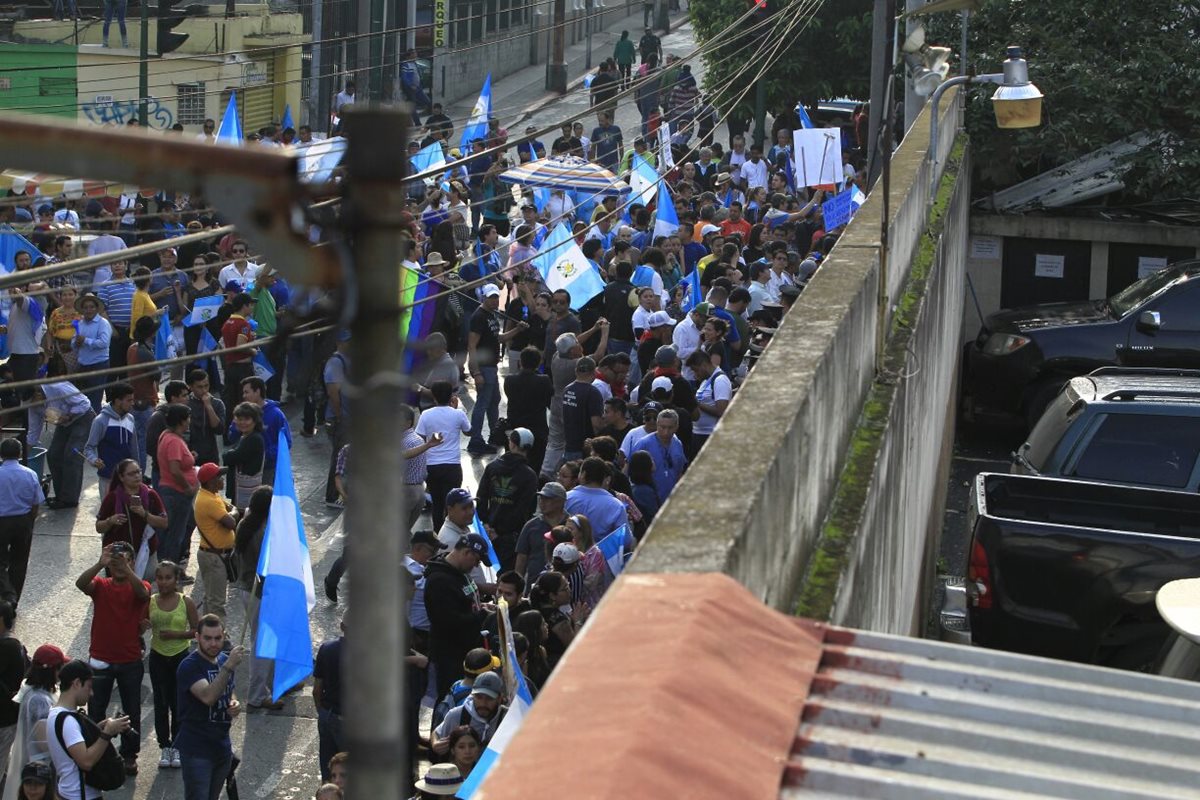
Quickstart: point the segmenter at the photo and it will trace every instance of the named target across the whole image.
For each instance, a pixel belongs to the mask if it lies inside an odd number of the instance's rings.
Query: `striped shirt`
[[[132,314],[133,297],[136,289],[132,281],[128,279],[122,279],[98,287],[96,293],[106,306],[107,316],[110,322],[116,327],[129,328]]]

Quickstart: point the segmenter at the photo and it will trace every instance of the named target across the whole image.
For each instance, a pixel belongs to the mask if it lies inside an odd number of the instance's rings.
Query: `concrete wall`
[[[800,594],[846,459],[847,449],[875,375],[878,330],[879,238],[883,209],[882,192],[873,191],[792,311],[722,419],[716,433],[659,514],[630,569],[638,573],[725,571],[775,608],[792,610]],[[892,202],[889,212],[893,257],[888,279],[890,297],[899,297],[924,226],[929,177],[925,157],[929,134],[929,110],[923,112],[892,160]],[[957,128],[957,95],[948,93],[942,108],[942,165]],[[912,479],[936,483],[935,470],[922,460],[915,466],[924,471]],[[934,414],[922,435],[941,441],[943,433]],[[942,313],[924,315],[921,320],[941,326]],[[954,289],[947,286],[937,302],[962,302],[949,299]],[[956,332],[961,308],[956,303],[951,314]],[[854,565],[876,563],[874,552]],[[893,601],[912,605],[916,598],[895,597]],[[892,497],[886,474],[881,491]],[[930,403],[923,396],[918,405],[925,410]],[[873,549],[872,535],[862,539]]]
[[[974,294],[968,293],[963,315],[962,341],[974,340],[984,317],[1002,308],[1001,295],[1005,242],[1016,239],[1082,241],[1091,243],[1089,298],[1106,297],[1124,287],[1109,282],[1110,251],[1113,244],[1134,245],[1145,248],[1148,255],[1157,255],[1164,248],[1176,249],[1186,257],[1200,255],[1200,229],[1193,226],[1135,223],[1060,217],[974,213],[970,217],[970,242],[967,252],[967,271]]]

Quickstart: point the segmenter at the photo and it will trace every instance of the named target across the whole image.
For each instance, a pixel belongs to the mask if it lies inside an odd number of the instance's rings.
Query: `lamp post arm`
[[[931,109],[930,134],[930,140],[927,154],[930,166],[930,204],[936,194],[937,183],[936,178],[937,153],[936,149],[938,140],[940,99],[945,91],[954,86],[978,83],[1001,84],[1004,79],[1003,73],[988,73],[990,74],[956,76],[945,81],[938,86],[931,95],[930,103]]]

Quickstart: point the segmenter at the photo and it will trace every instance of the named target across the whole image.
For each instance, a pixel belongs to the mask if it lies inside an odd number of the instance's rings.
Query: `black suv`
[[[1039,419],[1041,413],[1068,380],[1103,366],[1200,367],[1200,260],[1189,260],[1167,267],[1133,284],[1109,298],[1079,303],[1054,303],[998,312],[988,317],[974,342],[966,346],[963,383],[966,417],[991,414],[1022,415],[1030,428]]]
[[[1053,399],[1023,445],[1014,454],[1012,473],[1057,477],[1196,492],[1200,487],[1200,370],[1126,369],[1109,367],[1070,380],[1059,395]]]

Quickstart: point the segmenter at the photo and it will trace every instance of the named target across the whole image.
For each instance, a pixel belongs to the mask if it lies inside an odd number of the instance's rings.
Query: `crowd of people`
[[[409,153],[440,142],[449,166],[444,179],[410,180],[402,223],[412,245],[402,265],[438,287],[429,331],[409,345],[409,398],[394,416],[405,463],[400,488],[413,532],[400,577],[410,591],[407,719],[417,797],[454,796],[504,720],[514,689],[506,645],[511,640],[524,684],[535,698],[619,572],[605,543],[631,554],[689,466],[702,451],[759,354],[839,236],[824,225],[820,201],[833,188],[794,184],[788,114],[780,113],[767,152],[733,131],[727,149],[713,139],[716,122],[686,64],[678,64],[649,30],[636,47],[626,34],[592,86],[597,125],[566,123],[549,147],[531,137],[513,143],[495,118],[465,154],[450,145],[456,124],[434,106]],[[199,197],[163,195],[0,206],[0,221],[27,226],[33,246],[16,256],[17,271],[108,253],[111,263],[11,289],[5,324],[10,355],[0,372],[7,381],[42,381],[0,394],[4,406],[26,408],[27,435],[0,442],[0,676],[9,699],[0,697],[0,758],[19,797],[97,798],[103,788],[90,779],[112,761],[113,781],[139,771],[142,679],[150,674],[160,769],[179,769],[187,800],[217,797],[237,773],[229,729],[240,712],[280,710],[271,693],[271,662],[254,657],[255,625],[244,649],[225,635],[230,594],[251,621],[279,445],[293,436],[281,400],[302,403],[301,436],[324,430],[330,442],[324,501],[339,509],[354,490],[349,418],[350,340],[345,331],[253,346],[278,332],[287,313],[306,320],[325,294],[290,285],[236,234],[172,247],[169,240],[220,224]],[[49,643],[29,657],[11,632],[20,604],[35,522],[42,507],[73,513],[93,471],[102,499],[93,525],[102,542],[95,561],[75,582],[94,605],[87,661],[73,660]],[[657,196],[514,192],[498,177],[509,165],[549,156],[587,159],[625,179],[640,160],[664,179]],[[318,711],[320,798],[339,798],[348,763],[343,728],[341,637],[320,645],[311,690]],[[558,285],[534,263],[561,224],[599,278],[600,290],[580,292]],[[642,125],[627,133],[613,122],[623,88],[633,93]],[[47,446],[46,480],[20,463],[31,446]],[[341,557],[324,577],[324,592],[336,604],[346,563]],[[120,251],[150,240],[165,245],[155,254],[128,260]],[[853,147],[844,154],[844,185],[859,181]],[[667,151],[653,133],[663,121],[673,128]],[[663,229],[661,204],[669,203],[679,224]],[[245,661],[245,690],[235,694],[235,670]],[[192,358],[164,369],[163,356]],[[122,711],[108,716],[114,688]],[[481,474],[473,490],[464,468]]]

